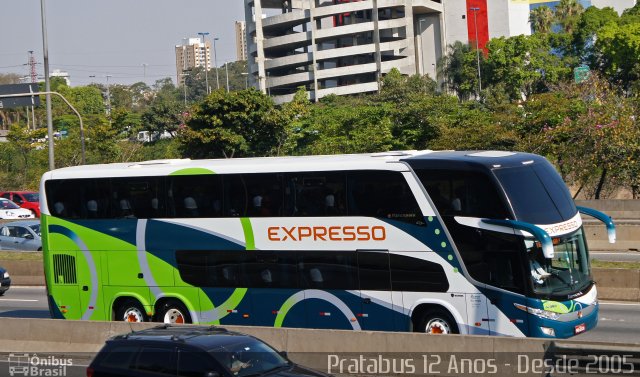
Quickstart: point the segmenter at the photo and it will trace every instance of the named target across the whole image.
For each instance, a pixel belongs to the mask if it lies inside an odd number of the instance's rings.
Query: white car
[[[36,218],[33,212],[27,209],[21,208],[15,203],[12,201],[4,198],[0,198],[0,219],[25,219]]]

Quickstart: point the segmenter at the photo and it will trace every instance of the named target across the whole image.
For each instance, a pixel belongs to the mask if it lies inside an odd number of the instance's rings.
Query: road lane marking
[[[600,305],[611,305],[630,306],[640,306],[640,303],[625,303],[609,302],[599,301]]]
[[[4,301],[21,302],[37,302],[41,300],[29,299],[0,299],[0,301]]]

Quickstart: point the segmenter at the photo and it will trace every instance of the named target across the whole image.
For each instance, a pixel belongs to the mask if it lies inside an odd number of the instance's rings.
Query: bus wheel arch
[[[184,303],[179,299],[171,297],[163,297],[156,302],[154,310],[155,314],[154,321],[168,323],[193,323],[190,311]]]
[[[143,306],[139,300],[133,297],[125,296],[121,296],[116,299],[112,307],[113,318],[117,321],[136,322],[148,322],[149,318]]]
[[[411,317],[414,332],[419,332],[435,334],[458,334],[460,333],[457,322],[449,310],[442,306],[437,304],[421,304],[413,310]]]

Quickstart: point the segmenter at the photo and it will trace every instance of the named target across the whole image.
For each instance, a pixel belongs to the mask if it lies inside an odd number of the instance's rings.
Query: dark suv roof
[[[117,336],[111,338],[111,341],[138,341],[177,342],[208,350],[254,339],[252,336],[235,332],[229,331],[224,328],[212,326],[170,325],[162,325],[156,327]]]

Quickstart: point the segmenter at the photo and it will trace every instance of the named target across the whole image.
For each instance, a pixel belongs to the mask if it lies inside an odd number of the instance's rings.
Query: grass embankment
[[[634,269],[640,269],[640,262],[618,262],[610,261],[592,260],[591,263],[592,268],[613,268]]]
[[[0,251],[0,263],[3,261],[13,261],[17,260],[32,261],[42,261],[42,252],[35,252],[13,251]]]

